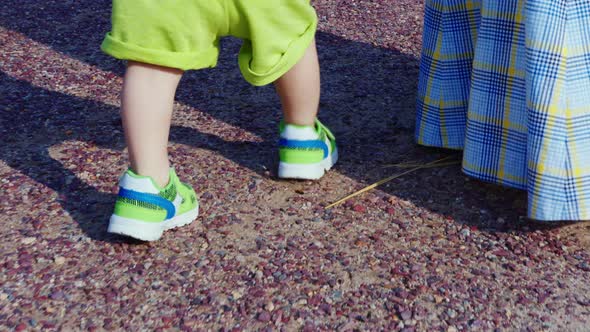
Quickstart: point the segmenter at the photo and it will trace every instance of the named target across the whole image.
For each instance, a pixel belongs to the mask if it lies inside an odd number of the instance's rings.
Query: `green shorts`
[[[254,85],[265,85],[278,79],[299,61],[314,38],[317,25],[317,16],[309,0],[113,0],[112,29],[106,36],[101,47],[104,52],[116,58],[147,63],[184,70],[212,67],[216,65],[219,52],[219,38],[225,36],[234,36],[244,40],[238,59],[241,71],[246,80]]]

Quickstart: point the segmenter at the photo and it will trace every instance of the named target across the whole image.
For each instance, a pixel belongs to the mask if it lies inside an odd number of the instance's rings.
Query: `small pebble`
[[[34,237],[26,237],[21,240],[21,242],[24,244],[31,244],[35,242],[36,242],[36,238]]]
[[[266,322],[270,321],[271,317],[271,316],[267,311],[263,311],[258,315],[257,320],[261,322]]]
[[[456,311],[452,309],[448,309],[447,311],[447,315],[451,318],[453,318],[457,317],[457,313]]]
[[[404,322],[411,320],[412,316],[412,312],[410,310],[406,310],[402,312],[401,312],[400,316]]]
[[[54,263],[57,265],[63,265],[65,263],[66,259],[64,257],[60,256],[56,256],[55,258],[54,256]]]
[[[360,213],[365,213],[366,211],[366,207],[362,205],[361,205],[358,204],[353,206],[353,210]]]
[[[243,291],[237,290],[233,290],[231,294],[233,299],[236,300],[237,300],[243,297]]]

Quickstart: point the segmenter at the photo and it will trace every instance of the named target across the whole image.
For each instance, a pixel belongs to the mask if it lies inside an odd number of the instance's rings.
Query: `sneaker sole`
[[[198,217],[199,211],[199,205],[194,209],[163,222],[147,222],[139,220],[121,217],[122,216],[112,215],[109,222],[109,226],[107,232],[131,237],[143,241],[155,241],[161,238],[163,231],[187,225],[193,222]]]
[[[319,179],[329,170],[334,166],[338,159],[338,150],[336,149],[331,155],[320,162],[315,164],[291,164],[283,162],[279,162],[278,175],[279,178],[288,179],[315,180]]]

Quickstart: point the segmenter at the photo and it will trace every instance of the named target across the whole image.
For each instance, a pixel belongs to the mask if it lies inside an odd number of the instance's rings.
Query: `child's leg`
[[[281,128],[281,138],[279,142],[279,164],[278,177],[283,178],[305,179],[310,180],[321,178],[326,170],[331,169],[338,159],[337,149],[334,137],[327,127],[320,123],[316,118],[318,111],[320,92],[320,78],[319,63],[315,44],[313,40],[301,60],[275,83],[283,106],[284,124]]]
[[[169,164],[167,146],[175,92],[183,71],[138,63],[130,62],[124,80],[122,102],[122,118],[130,156],[131,168],[119,180],[119,192],[112,216],[109,222],[108,232],[130,236],[145,241],[159,240],[165,230],[186,225],[195,220],[198,215],[198,200],[194,191],[190,186],[182,184],[174,171]]]
[[[140,175],[152,177],[160,187],[164,187],[168,182],[169,172],[170,167],[168,157],[167,146],[175,93],[182,74],[180,70],[133,62],[129,62],[124,80],[122,100],[122,119],[129,152],[131,167],[134,172]]]
[[[320,73],[319,64],[315,42],[315,39],[310,45],[301,60],[283,76],[277,80],[275,84],[282,103],[285,123],[289,124],[310,126],[314,125],[318,110],[320,95]]]

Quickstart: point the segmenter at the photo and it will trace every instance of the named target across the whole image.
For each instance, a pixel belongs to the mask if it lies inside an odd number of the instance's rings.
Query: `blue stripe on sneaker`
[[[156,205],[166,210],[167,214],[166,219],[173,218],[176,212],[176,209],[172,202],[160,196],[153,194],[139,192],[127,189],[120,187],[119,196],[125,198],[144,202]]]
[[[328,157],[329,153],[329,149],[325,142],[318,140],[292,140],[281,138],[279,142],[279,147],[294,148],[299,148],[318,149],[322,149],[324,153],[324,159]]]

